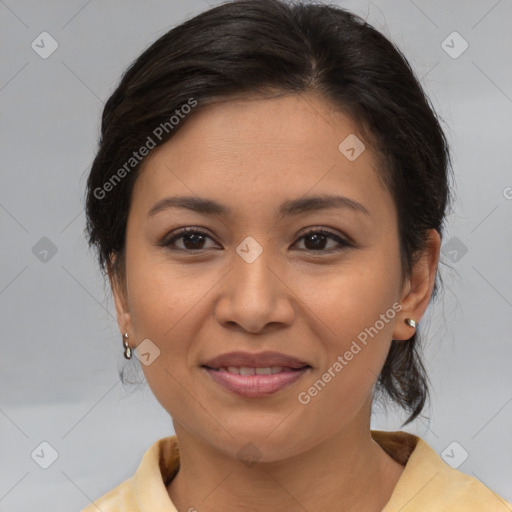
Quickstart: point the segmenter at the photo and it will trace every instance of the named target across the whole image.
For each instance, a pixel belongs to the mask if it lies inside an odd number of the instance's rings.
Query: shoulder
[[[371,435],[393,458],[395,453],[399,455],[398,461],[405,464],[405,468],[383,512],[418,512],[435,510],[437,512],[512,512],[512,505],[499,496],[477,479],[450,467],[422,438],[403,432],[385,432],[377,431]]]
[[[175,475],[179,467],[179,450],[176,436],[168,436],[157,441],[146,451],[134,475],[117,486],[85,508],[81,512],[125,512],[138,512],[142,510],[169,510],[169,512],[175,512],[175,508],[170,500],[166,486]]]
[[[135,503],[133,491],[133,476],[120,484],[98,499],[97,499],[80,512],[98,512],[99,509],[103,512],[127,512],[138,511],[138,509],[133,507],[134,503]]]

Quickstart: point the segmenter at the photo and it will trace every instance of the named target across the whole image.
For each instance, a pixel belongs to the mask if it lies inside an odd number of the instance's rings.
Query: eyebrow
[[[336,208],[341,209],[349,209],[369,216],[370,214],[366,207],[354,200],[344,196],[334,195],[321,195],[319,196],[309,197],[286,201],[281,204],[278,211],[280,216],[298,215],[306,212],[310,212]],[[163,211],[170,208],[181,208],[204,214],[219,215],[223,215],[227,216],[232,214],[232,210],[227,206],[213,200],[191,196],[177,196],[175,197],[167,197],[157,202],[149,211],[147,216],[152,216],[159,212]]]

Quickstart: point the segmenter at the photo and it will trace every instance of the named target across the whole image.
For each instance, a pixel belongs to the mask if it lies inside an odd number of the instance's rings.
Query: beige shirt
[[[500,497],[478,480],[450,467],[437,454],[427,443],[417,436],[403,432],[388,432],[371,430],[372,437],[388,454],[405,467],[389,501],[381,512],[512,512],[512,505]],[[153,444],[144,455],[140,464],[134,475],[85,508],[81,512],[162,512],[178,512],[167,493],[167,487],[179,469],[179,458],[178,441],[176,436],[169,436],[161,439]]]

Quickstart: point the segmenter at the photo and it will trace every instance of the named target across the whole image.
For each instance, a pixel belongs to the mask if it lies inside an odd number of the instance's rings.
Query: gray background
[[[208,8],[207,1],[72,1],[0,0],[0,101],[2,110],[0,216],[2,234],[0,288],[1,326],[0,393],[0,511],[79,510],[133,474],[144,452],[158,439],[173,433],[170,419],[146,386],[131,394],[118,380],[118,366],[125,364],[112,301],[84,239],[83,189],[97,143],[102,107],[126,67],[148,45],[174,25]],[[376,4],[362,0],[338,3],[366,17],[404,50],[442,118],[453,150],[457,200],[443,242],[444,259],[453,269],[440,265],[445,282],[445,295],[429,310],[419,330],[429,339],[425,355],[433,386],[431,421],[420,420],[403,429],[421,435],[440,455],[455,440],[452,460],[461,461],[465,450],[469,455],[458,469],[477,478],[512,502],[512,379],[511,364],[512,296],[512,176],[511,170],[512,68],[511,1],[385,0]],[[372,428],[398,430],[404,416],[375,409]],[[58,42],[58,49],[44,60],[30,45],[45,30]],[[457,59],[447,54],[441,43],[455,30],[470,44]],[[47,470],[39,466],[51,462],[52,451],[40,442],[48,442],[59,456]],[[463,48],[461,39],[447,40],[453,54]]]

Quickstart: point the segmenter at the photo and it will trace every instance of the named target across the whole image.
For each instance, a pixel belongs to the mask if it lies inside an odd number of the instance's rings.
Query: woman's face
[[[172,139],[149,154],[134,187],[126,236],[126,281],[122,293],[115,289],[116,306],[121,330],[129,332],[132,347],[146,340],[139,353],[142,369],[155,396],[172,417],[177,433],[185,432],[232,456],[249,442],[257,447],[263,460],[276,460],[304,451],[342,431],[368,425],[373,387],[385,360],[392,339],[408,339],[415,331],[404,323],[405,316],[420,317],[427,303],[421,303],[416,311],[400,311],[400,304],[411,288],[408,280],[402,290],[396,210],[391,195],[378,178],[376,157],[349,118],[335,112],[323,99],[312,95],[296,95],[277,98],[230,101],[194,113]],[[222,376],[214,363],[209,371],[205,366],[213,358],[236,351],[257,355],[272,350],[308,365],[304,370],[277,369],[274,375]],[[166,205],[161,200],[182,197],[219,203],[218,212]],[[253,367],[286,366],[275,360],[234,360],[231,365]],[[323,204],[312,198],[347,198]],[[183,227],[204,233],[179,235]],[[233,382],[228,388],[218,381]]]

